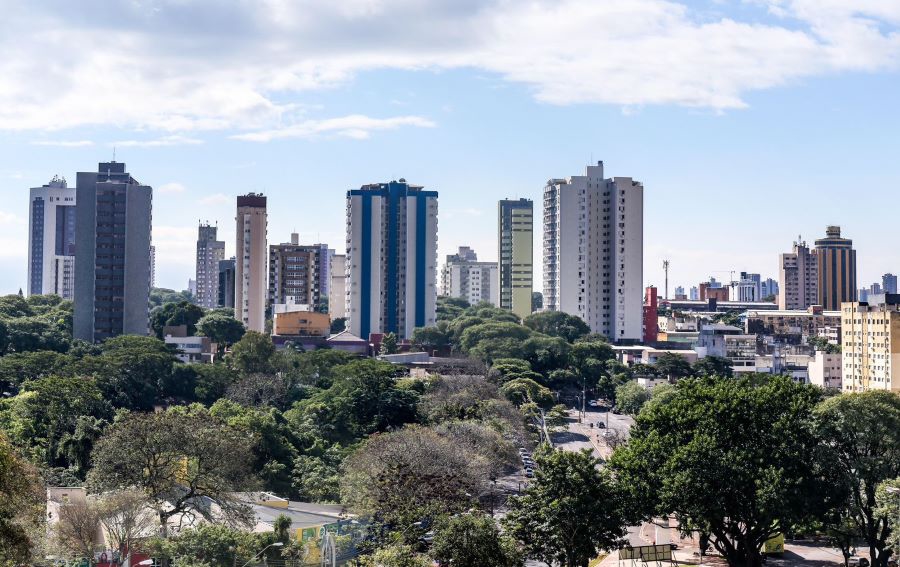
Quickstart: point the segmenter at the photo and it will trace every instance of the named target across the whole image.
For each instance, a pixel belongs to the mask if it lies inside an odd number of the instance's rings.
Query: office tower
[[[236,259],[233,257],[227,260],[221,260],[218,264],[218,296],[217,307],[234,307],[235,291],[235,273]]]
[[[852,246],[852,240],[841,237],[841,231],[839,226],[827,226],[826,231],[826,237],[815,241],[815,253],[818,270],[818,295],[820,304],[827,310],[839,310],[842,303],[856,301],[857,290],[856,277],[856,253]]]
[[[156,288],[156,249],[154,245],[150,245],[150,285],[151,289]]]
[[[437,218],[438,193],[400,180],[387,183],[370,184],[347,192],[347,200],[348,330],[354,335],[366,339],[373,333],[394,333],[400,338],[409,338],[415,328],[435,325],[436,312]]]
[[[30,189],[29,204],[29,233],[27,295],[54,294],[70,300],[74,298],[75,226],[76,189],[67,187],[66,179],[54,176],[49,183],[40,187]]]
[[[769,297],[777,297],[779,293],[779,287],[778,282],[771,278],[767,278],[766,280],[761,283],[761,295],[762,299]]]
[[[463,298],[472,305],[482,302],[488,302],[496,306],[499,298],[498,262],[478,262],[476,254],[468,247],[460,247],[458,254],[447,255],[445,264],[442,269],[442,294],[449,297]]]
[[[264,332],[265,328],[267,253],[267,201],[265,195],[254,193],[237,197],[235,287],[235,318],[243,322],[248,330]]]
[[[819,304],[818,283],[818,266],[814,252],[810,251],[805,241],[798,239],[793,245],[792,252],[779,254],[779,284],[778,305],[780,310],[804,310],[813,305]]]
[[[694,301],[698,301],[699,299],[699,288],[696,286],[692,286],[690,289],[690,300]]]
[[[330,283],[329,272],[329,250],[326,244],[300,245],[298,233],[292,233],[291,242],[269,246],[269,279],[268,300],[270,308],[274,305],[285,304],[306,305],[310,311],[320,311],[324,309],[328,300],[328,291]]]
[[[675,295],[674,299],[677,300],[685,300],[687,299],[687,295],[685,292],[685,288],[682,286],[676,286],[675,291]]]
[[[879,297],[878,303],[846,302],[840,306],[841,318],[841,349],[843,372],[843,391],[848,392],[857,392],[871,390],[885,390],[900,392],[900,367],[893,363],[900,352],[900,295],[888,294]]]
[[[736,291],[736,295],[733,299],[740,302],[760,302],[762,297],[762,283],[760,274],[755,274],[744,272],[740,272],[740,277],[736,285],[732,289]]]
[[[858,290],[858,301],[863,303],[868,302],[869,298],[869,289],[865,288],[862,288]]]
[[[346,293],[347,289],[346,256],[342,254],[335,254],[330,250],[330,258],[331,264],[330,269],[329,302],[329,313],[332,320],[346,317],[346,306],[347,300]]]
[[[879,295],[884,293],[884,291],[879,283],[876,282],[871,285],[868,290],[870,295]]]
[[[643,185],[628,177],[604,178],[603,161],[595,166],[587,166],[585,175],[547,181],[544,194],[544,297],[547,308],[578,316],[587,322],[593,332],[601,333],[613,341],[642,339],[643,251]]]
[[[126,164],[113,161],[99,164],[97,172],[78,172],[76,183],[77,198],[75,240],[76,244],[74,330],[74,338],[97,343],[107,338],[123,334],[147,335],[149,325],[149,312],[152,187],[141,184],[126,172]]]
[[[897,293],[897,276],[890,273],[887,273],[882,276],[882,285],[884,293],[895,294]]]
[[[197,292],[197,284],[195,279],[189,278],[187,287],[186,291],[191,295],[189,296],[196,298]]]
[[[502,200],[498,202],[498,229],[499,307],[509,310],[521,318],[527,317],[532,311],[533,275],[533,202],[529,199],[521,198]]]
[[[198,305],[205,308],[215,308],[218,304],[219,270],[219,262],[224,259],[225,242],[217,240],[217,226],[206,223],[200,223],[198,227],[198,237],[196,247],[196,269],[195,273],[196,291],[195,299]]]

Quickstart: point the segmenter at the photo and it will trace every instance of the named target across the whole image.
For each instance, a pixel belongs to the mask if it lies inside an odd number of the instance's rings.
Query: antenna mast
[[[669,264],[669,260],[665,259],[663,262],[663,267],[665,274],[664,300],[668,300],[668,282]]]

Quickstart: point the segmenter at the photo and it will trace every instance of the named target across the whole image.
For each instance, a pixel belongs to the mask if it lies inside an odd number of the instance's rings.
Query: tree
[[[248,509],[234,497],[234,492],[252,485],[250,444],[245,433],[232,427],[202,411],[180,412],[171,410],[148,414],[130,414],[110,426],[96,445],[92,457],[93,467],[88,477],[89,485],[100,491],[130,488],[140,491],[155,512],[164,537],[170,517],[189,512],[210,519],[210,502],[216,504],[226,516],[238,522],[247,521]]]
[[[590,328],[584,320],[578,317],[559,311],[544,311],[533,313],[523,319],[523,324],[536,332],[553,337],[559,337],[571,343],[584,336],[590,333]]]
[[[389,331],[388,333],[384,334],[381,343],[379,353],[381,355],[389,355],[398,353],[397,335]]]
[[[331,321],[330,328],[330,334],[336,334],[341,332],[346,329],[346,325],[347,317],[339,317]]]
[[[876,490],[876,498],[877,506],[875,510],[875,515],[886,518],[889,530],[889,536],[886,542],[890,550],[900,550],[900,478],[886,480],[879,484]]]
[[[532,294],[532,307],[531,311],[534,312],[538,311],[543,308],[543,295],[541,292],[533,291]]]
[[[666,352],[659,356],[654,366],[657,373],[661,376],[669,378],[670,380],[690,376],[692,372],[691,366],[687,359],[680,355],[675,353]]]
[[[244,335],[246,331],[244,324],[232,316],[219,312],[213,311],[201,318],[196,325],[197,332],[202,335],[209,337],[212,342],[216,343],[220,353],[227,347],[232,345],[240,340]]]
[[[552,393],[549,389],[528,378],[518,378],[505,383],[501,388],[501,393],[512,402],[517,405],[521,405],[525,403],[532,402],[541,407],[549,408],[554,400]]]
[[[251,559],[273,539],[273,534],[257,534],[220,524],[202,524],[193,528],[183,530],[170,538],[151,542],[149,551],[156,557],[168,559],[176,565],[188,565],[212,567],[235,567],[237,558]],[[245,562],[242,560],[237,566]]]
[[[731,565],[758,567],[761,563],[760,549],[766,540],[801,523],[822,518],[836,498],[833,465],[827,461],[810,416],[821,394],[815,387],[797,384],[781,376],[759,384],[747,379],[702,378],[681,380],[668,402],[649,405],[638,415],[628,443],[615,451],[610,462],[631,511],[635,512],[629,522],[674,514],[683,530],[710,534],[712,544]]]
[[[491,379],[501,385],[506,382],[517,379],[524,378],[539,382],[545,380],[541,374],[533,371],[530,362],[525,360],[513,358],[501,358],[495,360],[491,366],[489,376]]]
[[[173,326],[186,325],[188,336],[192,336],[196,333],[197,327],[197,323],[204,317],[205,311],[202,307],[186,300],[177,302],[167,303],[155,309],[151,313],[151,327],[158,339],[163,339],[164,326]]]
[[[62,550],[73,552],[75,557],[87,558],[90,564],[93,564],[94,552],[101,542],[100,533],[100,510],[93,498],[79,501],[74,501],[60,506],[58,522],[54,526],[55,535]]]
[[[492,339],[499,340],[505,339],[514,341],[516,343],[521,343],[531,336],[532,332],[530,329],[516,323],[510,322],[487,322],[470,326],[463,331],[460,340],[460,345],[464,352],[472,351],[487,341]]]
[[[879,513],[877,488],[883,481],[900,477],[900,395],[887,391],[868,391],[870,392],[845,394],[826,399],[816,409],[818,429],[825,442],[833,451],[831,466],[839,471],[850,494],[847,504],[847,514],[856,526],[859,534],[868,544],[873,567],[885,567],[890,556],[889,535],[891,518]]]
[[[37,508],[42,499],[36,476],[30,466],[16,454],[12,446],[0,434],[0,565],[25,564],[29,560],[33,543],[29,534],[33,525],[41,515]]]
[[[510,500],[508,516],[503,520],[507,532],[522,544],[527,556],[550,564],[555,562],[564,567],[586,567],[601,551],[616,548],[625,532],[625,522],[621,509],[621,504],[608,473],[598,468],[599,462],[588,451],[576,452],[553,451],[534,455],[538,465],[535,481],[530,484],[523,495]]]
[[[123,559],[128,557],[134,550],[136,544],[150,533],[155,532],[156,517],[148,511],[146,499],[141,492],[131,489],[125,489],[104,494],[101,498],[98,505],[99,519],[113,547],[122,554]]]
[[[440,321],[436,326],[419,328],[414,329],[411,339],[412,344],[417,347],[429,352],[444,350],[448,349],[451,345],[451,339],[449,331],[449,325],[444,321]]]
[[[521,345],[522,353],[522,358],[529,361],[536,372],[547,374],[555,369],[564,368],[568,365],[568,355],[570,346],[563,338],[535,335],[526,339]]]
[[[394,543],[377,549],[373,555],[371,565],[375,567],[433,567],[433,562],[425,555],[417,552],[412,546],[399,543]]]
[[[470,512],[440,520],[436,527],[430,555],[443,565],[452,565],[456,567],[516,567],[524,564],[513,540],[501,534],[493,518],[477,512]]]
[[[269,373],[272,369],[271,361],[275,351],[275,347],[270,336],[254,331],[247,331],[242,338],[233,345],[230,358],[234,367],[244,374],[259,373]]]
[[[93,375],[104,395],[114,406],[140,410],[152,409],[171,374],[177,359],[161,340],[155,338],[132,335],[124,335],[107,339],[101,346],[102,355],[84,357],[73,365],[75,374]]]
[[[635,379],[617,387],[615,396],[616,406],[620,410],[631,415],[637,415],[646,402],[650,400],[651,395],[650,391],[639,384]]]
[[[733,373],[731,360],[727,358],[713,355],[709,355],[696,361],[693,365],[692,371],[694,375],[701,376],[709,376],[732,377]]]
[[[59,374],[64,373],[66,366],[72,362],[68,355],[52,351],[36,351],[38,352],[15,353],[0,357],[0,391],[8,392],[14,395],[22,383],[29,380],[35,380],[53,374]]]

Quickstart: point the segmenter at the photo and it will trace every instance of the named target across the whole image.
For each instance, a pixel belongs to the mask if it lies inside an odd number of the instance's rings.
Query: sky
[[[140,182],[153,186],[153,241],[157,248],[157,286],[184,289],[193,273],[197,222],[217,222],[229,256],[234,250],[235,196],[254,190],[269,196],[269,242],[287,242],[295,231],[304,243],[324,242],[341,251],[345,244],[345,191],[364,184],[401,178],[439,192],[439,257],[463,245],[473,246],[482,260],[496,260],[496,201],[508,197],[532,197],[540,220],[541,194],[547,179],[583,174],[585,165],[603,159],[607,175],[631,177],[644,183],[644,281],[663,287],[662,260],[670,260],[670,290],[746,270],[777,279],[777,259],[799,236],[810,242],[824,235],[826,225],[839,224],[856,247],[861,285],[900,271],[894,204],[900,178],[900,4],[897,0],[726,0],[683,2],[671,0],[255,0],[0,0],[0,237],[0,293],[15,293],[26,282],[28,189],[60,175],[70,179],[116,156]],[[535,252],[539,264],[542,226],[536,224]],[[541,289],[541,271],[538,264],[534,287]]]

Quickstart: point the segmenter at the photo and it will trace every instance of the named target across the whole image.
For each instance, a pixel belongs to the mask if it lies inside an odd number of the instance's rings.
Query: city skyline
[[[840,225],[859,251],[858,280],[862,286],[900,268],[900,257],[877,223],[853,217],[837,205],[851,186],[885,200],[900,180],[891,134],[900,124],[893,104],[900,51],[897,7],[875,1],[861,8],[804,2],[680,3],[655,0],[615,7],[572,0],[557,5],[555,33],[529,33],[550,4],[536,1],[529,10],[509,15],[501,3],[433,5],[423,18],[406,5],[355,4],[346,10],[313,4],[321,30],[304,35],[304,20],[289,9],[248,15],[235,6],[221,13],[206,3],[120,5],[106,12],[93,5],[10,8],[0,44],[29,59],[1,75],[12,88],[0,91],[0,192],[0,291],[26,290],[28,189],[110,159],[114,151],[156,189],[154,215],[158,286],[183,289],[193,271],[196,221],[218,221],[227,256],[233,255],[233,198],[257,190],[281,205],[270,214],[270,241],[281,241],[298,231],[302,243],[324,242],[341,251],[345,191],[375,179],[411,179],[442,192],[439,258],[466,244],[494,261],[495,202],[506,197],[539,200],[547,179],[567,175],[601,159],[612,165],[609,174],[633,176],[646,184],[644,284],[663,285],[662,260],[670,260],[670,289],[741,271],[776,276],[778,258],[800,234],[809,242],[823,236],[826,225]],[[541,51],[571,62],[557,68],[515,40],[499,51],[478,25],[502,20],[512,38],[527,37]],[[101,35],[113,32],[131,40],[112,59],[99,50]],[[124,62],[135,89],[98,89]],[[413,47],[375,30],[406,27],[419,43]],[[293,39],[287,52],[272,53],[272,28]],[[593,31],[583,44],[555,40],[582,26]],[[664,69],[651,64],[665,49],[685,54]],[[347,24],[366,31],[352,40],[325,32]],[[478,30],[467,43],[452,44],[455,29]],[[730,237],[737,226],[752,234],[738,250]],[[618,36],[600,25],[617,8]],[[345,61],[367,51],[366,65],[348,67]],[[45,31],[39,41],[27,36],[37,24]],[[64,50],[68,65],[49,65]],[[179,65],[167,65],[176,44]],[[306,50],[307,35],[322,45]],[[543,277],[535,262],[535,288]],[[853,24],[842,34],[836,22]],[[297,63],[288,55],[309,53]],[[153,70],[165,66],[168,80]]]

